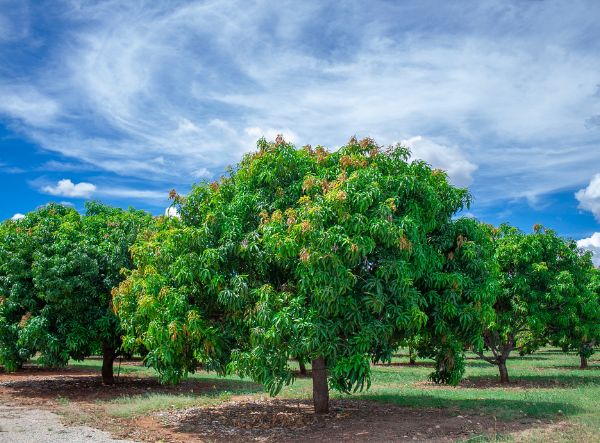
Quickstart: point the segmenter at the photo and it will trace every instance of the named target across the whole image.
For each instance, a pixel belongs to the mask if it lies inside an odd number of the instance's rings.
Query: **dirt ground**
[[[66,426],[61,421],[61,417],[49,411],[12,406],[1,404],[0,409],[0,443],[29,443],[33,442],[56,443],[85,443],[89,442],[106,443],[131,443],[125,440],[114,440],[108,433],[85,426]]]
[[[25,407],[27,411],[43,410],[60,414],[63,423],[74,426],[84,425],[107,432],[115,438],[147,442],[222,442],[271,441],[284,442],[315,441],[378,442],[401,441],[444,442],[465,440],[477,435],[485,434],[489,436],[526,433],[534,429],[550,429],[560,424],[531,419],[508,422],[497,421],[494,417],[483,413],[421,408],[407,408],[373,402],[354,400],[332,400],[329,414],[313,415],[310,402],[262,398],[247,396],[234,398],[220,405],[178,410],[167,410],[129,419],[113,417],[108,412],[104,400],[147,393],[199,393],[219,390],[219,380],[201,381],[187,381],[178,386],[162,386],[154,379],[130,375],[122,376],[118,385],[104,387],[97,372],[70,368],[58,370],[41,370],[32,366],[16,374],[0,374],[0,404],[15,407]],[[62,441],[77,441],[69,438]]]

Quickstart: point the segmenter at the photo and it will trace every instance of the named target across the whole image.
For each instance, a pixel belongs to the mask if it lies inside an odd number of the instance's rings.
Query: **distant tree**
[[[28,214],[19,222],[6,222],[5,230],[13,233],[0,239],[2,253],[10,258],[0,266],[0,291],[4,298],[0,319],[0,330],[5,331],[0,337],[2,348],[11,349],[1,362],[10,370],[16,369],[36,352],[40,353],[39,363],[46,366],[65,366],[70,358],[78,360],[103,351],[103,383],[113,384],[113,361],[120,344],[120,326],[112,309],[111,288],[121,280],[120,271],[130,265],[128,249],[140,230],[149,225],[152,219],[149,214],[139,211],[123,211],[91,202],[87,204],[87,214],[83,216],[73,209],[51,204]]]
[[[580,369],[588,368],[588,360],[594,352],[594,348],[600,341],[600,270],[594,268],[591,262],[590,252],[580,255],[581,263],[581,272],[586,272],[587,287],[583,290],[572,293],[569,297],[564,299],[562,307],[552,322],[548,324],[551,342],[559,346],[565,351],[575,351],[580,357]]]
[[[92,255],[96,262],[99,272],[99,280],[96,281],[95,296],[90,300],[90,304],[96,304],[99,308],[94,315],[96,330],[96,336],[95,340],[99,341],[103,357],[102,376],[105,384],[113,384],[113,362],[122,353],[121,344],[121,338],[122,332],[119,321],[114,312],[112,301],[112,292],[125,277],[123,272],[134,268],[130,249],[135,242],[138,235],[151,233],[155,228],[156,222],[149,213],[131,208],[127,210],[112,207],[96,202],[87,202],[85,216],[81,218],[83,234],[87,242],[91,243]]]
[[[115,304],[125,331],[125,345],[131,349],[141,343],[150,351],[145,362],[159,370],[162,380],[177,381],[202,363],[204,367],[246,375],[264,384],[273,396],[295,379],[290,360],[302,356],[312,361],[314,411],[323,412],[328,408],[329,387],[348,393],[369,386],[371,361],[389,359],[401,340],[419,333],[429,321],[425,308],[438,295],[432,285],[454,285],[452,278],[443,283],[446,251],[440,252],[436,238],[453,229],[451,216],[468,204],[468,192],[449,185],[445,174],[420,161],[408,162],[409,151],[399,146],[384,151],[369,138],[359,142],[354,139],[333,154],[320,147],[298,149],[279,138],[274,144],[260,140],[258,152],[248,155],[221,181],[196,185],[186,199],[173,194],[182,219],[168,222],[155,235],[133,248],[136,267],[115,295]],[[431,271],[436,270],[427,295],[420,292],[417,282],[426,281]],[[461,314],[450,308],[447,314],[459,323]],[[454,303],[451,293],[446,293],[444,303]]]
[[[450,222],[443,231],[430,240],[440,256],[438,260],[431,264],[428,272],[416,284],[424,295],[423,309],[428,319],[426,327],[422,329],[414,346],[421,356],[433,358],[436,362],[436,370],[430,377],[434,382],[456,384],[460,381],[464,372],[464,354],[468,347],[480,352],[484,346],[482,334],[494,317],[494,305],[497,295],[499,270],[495,256],[495,245],[493,239],[494,228],[473,218],[458,218]]]
[[[484,345],[491,351],[492,356],[486,356],[482,351],[478,351],[479,357],[499,367],[501,383],[509,382],[506,361],[513,350],[529,353],[534,351],[551,340],[553,334],[564,333],[572,324],[572,309],[578,302],[578,297],[588,291],[587,264],[589,257],[583,257],[573,241],[566,241],[559,237],[551,230],[536,225],[532,234],[526,234],[515,228],[504,225],[496,232],[496,255],[500,269],[498,294],[494,307],[495,317],[483,334]]]

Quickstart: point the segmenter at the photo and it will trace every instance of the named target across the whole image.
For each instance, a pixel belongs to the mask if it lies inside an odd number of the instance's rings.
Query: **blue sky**
[[[542,223],[596,251],[600,259],[600,1],[423,1],[315,2],[137,1],[0,1],[0,188],[2,193],[1,220],[54,200],[80,208],[88,197],[121,206],[131,205],[162,214],[171,187],[185,194],[194,181],[215,178],[252,148],[260,135],[273,139],[278,132],[296,143],[339,147],[352,135],[373,137],[381,144],[401,142],[412,147],[413,154],[447,170],[453,183],[470,188],[475,199],[470,214],[491,223],[510,222],[528,231],[534,223]]]

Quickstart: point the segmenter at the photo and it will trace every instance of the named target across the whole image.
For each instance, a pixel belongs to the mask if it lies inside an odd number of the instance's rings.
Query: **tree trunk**
[[[580,369],[584,369],[588,368],[588,362],[587,357],[582,354],[580,354]]]
[[[329,392],[327,378],[327,371],[324,358],[320,357],[312,361],[313,398],[314,408],[314,413],[327,413],[329,406]]]
[[[412,348],[410,347],[408,348],[409,358],[409,364],[411,365],[415,365],[416,363],[415,353],[414,353]]]
[[[116,356],[115,347],[104,343],[102,345],[103,351],[102,378],[103,384],[108,385],[114,385],[113,364]]]
[[[299,370],[301,375],[306,376],[307,374],[306,365],[305,367],[304,359],[300,358],[298,359],[299,365]]]
[[[502,360],[498,362],[498,364],[500,375],[500,382],[503,383],[507,383],[509,382],[509,378],[505,360]]]

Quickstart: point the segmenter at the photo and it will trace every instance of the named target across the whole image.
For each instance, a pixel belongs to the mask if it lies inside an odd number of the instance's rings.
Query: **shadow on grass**
[[[600,369],[600,364],[588,364],[590,365],[586,368],[582,369],[577,365],[560,365],[548,366],[548,368],[558,369],[565,370],[588,371],[599,371]]]
[[[467,388],[478,388],[482,389],[493,388],[518,388],[529,389],[548,388],[573,387],[585,385],[600,385],[600,374],[596,375],[584,374],[569,374],[569,373],[550,375],[531,375],[511,374],[509,369],[509,374],[510,382],[507,384],[500,383],[499,376],[478,375],[468,376],[461,382],[460,386]]]
[[[412,368],[423,367],[434,368],[434,362],[422,361],[417,361],[411,364],[407,361],[405,362],[401,362],[381,363],[377,363],[373,366],[380,367],[403,367]]]
[[[258,384],[238,379],[229,379],[208,377],[202,378],[196,377],[184,380],[179,385],[170,385],[160,384],[157,378],[131,375],[122,375],[114,385],[109,386],[103,385],[100,375],[91,371],[86,372],[61,369],[50,371],[36,371],[20,374],[10,374],[18,376],[5,381],[0,379],[0,389],[11,396],[17,398],[43,401],[60,397],[69,401],[84,402],[94,402],[98,400],[110,400],[122,397],[154,394],[218,395],[222,393],[235,394],[246,394],[264,391],[263,387]]]
[[[523,416],[523,412],[531,417],[544,418],[554,418],[557,414],[572,415],[580,413],[582,409],[572,404],[564,402],[537,401],[531,402],[520,400],[496,398],[458,399],[448,398],[448,395],[442,395],[440,391],[432,390],[420,395],[410,394],[367,394],[361,395],[362,399],[412,408],[434,408],[457,411],[468,410],[473,413],[490,414],[502,420],[509,420]]]
[[[555,357],[547,357],[535,354],[531,355],[527,355],[521,356],[517,354],[509,357],[508,361],[518,361],[516,360],[525,361],[544,361],[553,359]],[[485,361],[478,356],[474,356],[466,356],[464,360],[471,361]],[[485,355],[491,357],[492,357],[491,353],[490,355]]]

